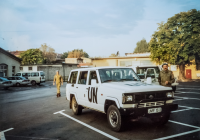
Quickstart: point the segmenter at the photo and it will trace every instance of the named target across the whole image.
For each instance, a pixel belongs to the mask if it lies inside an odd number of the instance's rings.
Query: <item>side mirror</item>
[[[96,79],[91,79],[91,84],[92,86],[96,86],[97,84]]]

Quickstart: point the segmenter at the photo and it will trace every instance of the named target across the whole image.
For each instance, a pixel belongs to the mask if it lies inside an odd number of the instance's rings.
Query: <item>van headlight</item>
[[[167,92],[166,95],[168,98],[173,97],[174,97],[174,93],[172,92]]]
[[[133,101],[133,96],[131,95],[126,95],[122,94],[122,103],[129,102]]]
[[[132,95],[128,95],[127,97],[126,95],[126,102],[133,101],[133,96]]]

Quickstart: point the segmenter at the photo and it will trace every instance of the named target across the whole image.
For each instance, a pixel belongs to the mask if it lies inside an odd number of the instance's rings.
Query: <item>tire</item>
[[[82,114],[82,106],[78,105],[78,102],[77,104],[76,100],[74,95],[72,98],[72,104],[71,102],[72,106],[72,110],[74,114],[74,115],[78,115]]]
[[[109,125],[113,131],[114,131],[118,132],[123,130],[124,128],[124,121],[117,107],[113,105],[109,106],[109,107],[107,111],[107,120],[109,124]]]
[[[172,86],[172,89],[175,93],[176,89],[176,86]]]
[[[16,83],[16,86],[19,87],[20,85],[20,83]]]
[[[40,85],[40,83],[37,83],[37,85]]]
[[[31,83],[34,87],[36,85],[36,81],[31,81]]]
[[[155,124],[159,126],[165,125],[168,121],[170,117],[170,112],[168,112],[164,114],[159,118],[155,120],[151,120],[155,122],[153,123],[157,123]]]
[[[5,91],[6,90],[10,87],[4,87]]]

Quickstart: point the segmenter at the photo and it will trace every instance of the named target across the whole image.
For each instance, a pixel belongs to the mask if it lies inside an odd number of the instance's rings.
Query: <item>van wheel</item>
[[[112,130],[118,132],[118,131],[122,131],[124,127],[123,128],[124,124],[124,121],[117,107],[113,105],[109,106],[109,107],[107,111],[107,119],[110,126]]]
[[[16,86],[19,87],[20,85],[20,83],[16,83]]]
[[[31,83],[34,87],[36,85],[36,81],[31,81]]]
[[[74,95],[72,98],[72,110],[75,115],[80,115],[82,112],[82,106],[78,105],[78,102],[77,104],[76,100]]]

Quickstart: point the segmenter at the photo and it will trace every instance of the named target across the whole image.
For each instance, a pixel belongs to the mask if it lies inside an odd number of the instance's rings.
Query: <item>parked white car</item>
[[[14,76],[21,76],[26,78],[29,79],[32,85],[37,85],[35,84],[41,85],[39,84],[45,82],[45,73],[42,71],[38,71],[36,72],[19,72]]]
[[[70,103],[70,107],[75,115],[78,115],[82,113],[82,109],[87,108],[95,110],[107,114],[107,119],[111,129],[115,131],[119,131],[123,129],[125,119],[128,116],[133,119],[136,119],[140,117],[147,117],[160,124],[164,124],[167,123],[170,116],[170,112],[178,108],[178,104],[173,104],[174,94],[171,88],[153,84],[142,83],[132,68],[122,67],[95,67],[91,68],[76,69],[71,71],[66,87],[66,96]]]
[[[8,89],[9,87],[13,86],[12,82],[5,78],[1,77],[0,78],[0,88]]]
[[[30,82],[31,81],[25,78],[26,77],[17,76],[14,76],[6,78],[11,81],[12,81],[13,85],[19,86],[22,85],[28,85]]]

